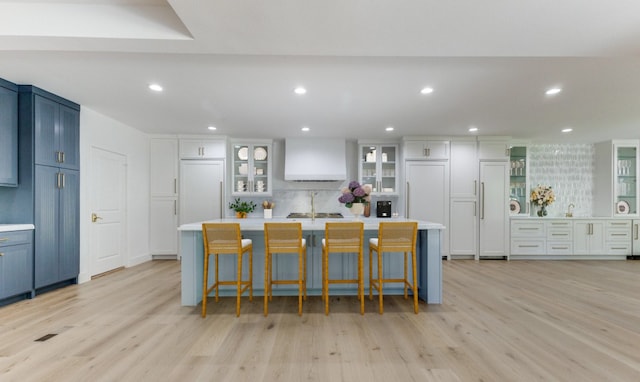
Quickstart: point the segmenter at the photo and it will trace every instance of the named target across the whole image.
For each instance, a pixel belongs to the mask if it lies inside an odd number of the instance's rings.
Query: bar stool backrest
[[[378,243],[379,251],[384,252],[415,252],[417,233],[417,222],[382,222],[379,224]]]
[[[300,222],[286,222],[282,223],[264,223],[265,244],[268,253],[277,253],[298,252],[303,244],[302,239],[302,226]]]
[[[203,223],[203,237],[205,253],[242,253],[242,237],[239,223]]]
[[[364,229],[364,224],[361,222],[327,222],[325,225],[325,244],[328,252],[334,253],[338,252],[351,253],[359,253],[362,249],[362,245]]]

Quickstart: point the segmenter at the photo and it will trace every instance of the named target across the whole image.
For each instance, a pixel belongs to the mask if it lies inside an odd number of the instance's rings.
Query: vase
[[[364,212],[364,204],[362,203],[352,203],[352,205],[349,209],[352,214],[353,214],[355,219],[359,221],[360,217]]]
[[[236,218],[242,219],[247,217],[247,213],[245,212],[240,211],[236,211],[235,216],[236,214]]]
[[[364,217],[370,217],[370,209],[371,205],[370,202],[368,203],[366,203],[364,207],[364,214],[363,212]]]
[[[541,206],[539,210],[537,212],[538,217],[543,217],[547,216],[547,213],[546,206]]]

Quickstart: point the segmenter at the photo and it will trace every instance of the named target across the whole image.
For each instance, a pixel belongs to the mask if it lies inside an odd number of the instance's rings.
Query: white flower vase
[[[264,209],[264,219],[272,219],[273,215],[272,214],[272,209]]]
[[[352,207],[349,208],[350,212],[354,215],[355,220],[360,220],[362,215],[364,212],[364,204],[362,203],[352,203]]]

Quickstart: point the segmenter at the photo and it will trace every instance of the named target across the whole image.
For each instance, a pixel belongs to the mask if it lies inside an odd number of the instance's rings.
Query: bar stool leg
[[[361,250],[358,255],[358,293],[360,301],[360,311],[361,315],[364,315],[364,291],[363,268],[363,255],[362,250]]]
[[[378,281],[379,303],[379,313],[383,315],[383,283],[384,285],[383,278],[383,271],[382,252],[378,251],[378,277],[377,281]]]
[[[219,278],[219,258],[217,252],[215,255],[214,253],[215,263],[215,282],[214,286],[215,290],[215,301],[218,302],[219,300],[219,287],[218,282]]]
[[[325,315],[328,315],[329,311],[329,305],[328,284],[328,253],[325,251],[323,254],[323,279],[325,310]]]
[[[302,252],[301,250],[298,254],[298,266],[299,270],[298,285],[298,298],[299,302],[298,311],[299,316],[303,315],[302,314],[302,309],[303,287],[302,283],[303,277],[303,257]]]
[[[416,259],[416,255],[415,251],[412,251],[412,266],[413,282],[412,287],[413,291],[414,307],[414,313],[419,313],[418,300],[417,276],[416,263],[417,263]]]
[[[408,288],[407,283],[408,279],[407,264],[408,264],[407,259],[407,252],[404,252],[404,294],[404,298],[407,299],[408,297],[408,292],[407,294]]]
[[[249,301],[253,301],[253,273],[252,269],[253,267],[253,263],[252,248],[251,248],[248,253],[249,259]]]
[[[241,280],[242,272],[242,253],[238,253],[238,262],[237,285],[236,309],[236,316],[238,317],[240,314],[241,291],[242,279]]]
[[[373,292],[373,283],[372,264],[372,249],[373,248],[369,247],[369,300],[372,300],[373,295],[372,290]]]
[[[208,276],[209,254],[205,254],[204,257],[204,262],[203,283],[202,306],[202,310],[201,315],[202,317],[206,317],[207,300],[208,278]]]
[[[270,284],[270,279],[269,275],[270,267],[270,255],[267,251],[267,253],[265,253],[265,264],[264,287],[264,316],[266,317],[268,314],[268,304]]]

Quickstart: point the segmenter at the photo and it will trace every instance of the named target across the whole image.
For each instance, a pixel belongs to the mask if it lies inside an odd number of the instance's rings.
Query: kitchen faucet
[[[572,203],[571,202],[568,206],[568,210],[566,214],[566,217],[573,217],[573,208],[576,206]]]

